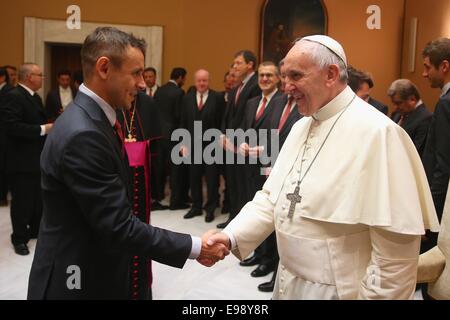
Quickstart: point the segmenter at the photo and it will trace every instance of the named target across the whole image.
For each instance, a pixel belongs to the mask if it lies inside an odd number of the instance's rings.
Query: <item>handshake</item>
[[[217,230],[211,230],[202,235],[202,245],[200,254],[197,260],[200,263],[205,266],[210,267],[220,260],[222,260],[229,254],[231,247],[231,243],[229,237],[224,233],[220,232]]]

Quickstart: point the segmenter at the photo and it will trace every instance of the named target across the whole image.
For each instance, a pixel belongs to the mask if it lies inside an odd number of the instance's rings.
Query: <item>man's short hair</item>
[[[67,76],[71,77],[71,72],[68,70],[62,70],[58,72],[57,75],[58,78],[63,75],[67,75]]]
[[[257,59],[255,55],[252,51],[246,50],[240,50],[242,51],[238,51],[234,56],[234,58],[241,56],[245,59],[244,60],[247,64],[251,62],[253,63],[253,70],[255,70],[257,65]]]
[[[423,50],[422,54],[424,58],[428,57],[431,63],[435,68],[439,68],[440,64],[445,60],[450,63],[450,38],[439,38],[439,39],[432,41],[427,44]]]
[[[348,84],[351,89],[355,92],[357,92],[359,88],[363,83],[367,83],[369,87],[369,88],[373,88],[374,84],[373,81],[371,77],[368,73],[358,70],[352,66],[348,66],[347,70],[348,74]]]
[[[278,67],[274,62],[270,61],[263,61],[265,62],[261,62],[259,66],[258,65],[258,69],[260,67],[267,67],[271,66],[275,68],[275,74],[278,76],[280,76],[280,72]]]
[[[145,40],[136,38],[132,34],[126,33],[114,27],[99,27],[86,37],[81,50],[81,59],[84,76],[86,79],[92,75],[96,63],[99,58],[103,56],[108,57],[113,65],[118,68],[120,68],[123,61],[123,57],[127,49],[130,47],[139,49],[145,56],[146,44]]]
[[[10,65],[7,65],[3,66],[3,68],[8,69],[12,69],[16,71],[17,71],[17,68],[14,66]]]
[[[18,70],[18,80],[20,81],[24,81],[32,72],[32,68],[35,66],[37,66],[37,64],[29,62],[28,62],[21,65]]]
[[[144,73],[147,72],[151,71],[152,72],[156,75],[157,73],[155,68],[151,67],[148,67],[144,69]]]
[[[176,80],[181,77],[182,78],[184,78],[185,77],[187,73],[186,69],[185,69],[181,67],[175,67],[177,68],[173,68],[171,73],[170,78],[172,80]]]
[[[407,100],[409,97],[413,96],[417,99],[415,100],[420,100],[420,95],[418,90],[415,84],[409,80],[407,79],[396,79],[391,85],[387,93],[389,97],[392,97],[398,94],[400,99],[403,101]]]

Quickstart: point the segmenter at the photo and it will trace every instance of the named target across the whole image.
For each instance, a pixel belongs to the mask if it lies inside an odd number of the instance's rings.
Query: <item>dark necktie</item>
[[[235,105],[237,105],[239,98],[240,95],[244,84],[244,82],[241,82],[240,86],[238,88],[235,99]]]

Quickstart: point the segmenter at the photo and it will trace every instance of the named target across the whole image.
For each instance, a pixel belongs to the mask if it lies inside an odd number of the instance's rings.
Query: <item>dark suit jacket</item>
[[[256,72],[249,80],[241,91],[237,104],[235,103],[238,87],[233,88],[230,92],[228,96],[228,101],[226,109],[221,128],[224,134],[226,129],[235,129],[239,128],[243,124],[243,120],[245,112],[245,108],[248,100],[254,97],[261,95],[261,90],[258,85],[258,76]]]
[[[9,173],[39,173],[40,167],[40,156],[45,139],[41,134],[41,125],[46,124],[46,118],[40,97],[36,95],[33,97],[21,86],[19,85],[11,90],[4,96],[1,116],[3,120],[6,136],[6,140],[8,152],[6,158],[6,171]]]
[[[404,120],[402,124],[403,129],[407,132],[411,139],[414,143],[419,154],[422,156],[425,145],[425,143],[432,117],[432,112],[428,111],[425,105],[421,103],[421,105],[407,115]]]
[[[191,135],[191,144],[194,144],[194,121],[202,121],[202,133],[209,129],[216,129],[220,130],[221,123],[225,106],[223,95],[215,91],[210,89],[208,95],[201,112],[198,109],[196,96],[197,92],[195,90],[184,96],[182,104],[181,127],[187,129]],[[201,137],[195,137],[199,143],[202,143]],[[211,142],[207,142],[204,144],[208,144]]]
[[[382,103],[370,97],[368,103],[373,106],[378,110],[384,114],[387,115],[388,111],[388,107]]]
[[[166,139],[170,139],[172,133],[174,129],[179,128],[181,115],[181,107],[182,99],[184,95],[184,91],[174,83],[168,82],[157,90],[154,96],[155,101],[157,106],[160,111],[161,118],[162,122],[162,132]]]
[[[3,117],[4,116],[0,117],[0,172],[4,172],[6,168],[6,147],[7,149],[6,142],[6,133],[4,129]],[[7,92],[14,88],[13,87],[7,83],[6,83],[0,91],[0,115],[2,115],[2,112],[3,100]]]
[[[440,98],[437,104],[432,118],[422,159],[432,194],[434,203],[439,220],[442,215],[450,174],[450,89],[444,96]]]
[[[59,87],[49,92],[46,99],[45,108],[47,118],[49,122],[53,122],[57,119],[60,114],[62,110],[62,105],[60,96]],[[76,93],[74,89],[72,87],[71,89],[72,93],[72,97],[75,97]]]
[[[298,111],[297,105],[295,106],[290,113],[282,129],[278,132],[279,138],[279,149],[281,149],[289,134],[293,126],[297,121],[303,117]],[[274,98],[273,104],[274,110],[271,119],[270,127],[274,129],[278,129],[279,124],[285,107],[288,102],[288,96],[285,94],[283,94],[275,99]]]
[[[48,138],[42,153],[42,174],[43,216],[34,259],[30,275],[28,293],[28,299],[128,299],[129,263],[132,255],[148,256],[156,261],[176,267],[182,267],[189,255],[192,244],[190,236],[176,233],[147,225],[131,214],[128,184],[128,166],[122,155],[120,145],[112,127],[101,108],[89,96],[79,92],[74,101],[57,120]],[[67,283],[76,283],[71,277],[77,275],[70,269],[74,266],[80,270],[79,276],[81,289],[69,289]]]
[[[273,101],[282,95],[281,91],[277,91],[267,105],[263,114],[257,122],[255,119],[258,107],[263,96],[258,96],[248,100],[245,111],[242,127],[245,131],[249,129],[257,129],[258,139],[259,140],[259,130],[267,130],[266,141],[266,145],[262,141],[257,141],[258,145],[263,145],[270,154],[270,150],[267,150],[268,146],[268,141],[270,138],[270,128],[271,118],[274,111],[274,106]],[[255,193],[261,189],[266,179],[265,175],[261,175],[261,170],[262,166],[259,162],[256,164],[249,164],[247,160],[245,172],[247,179],[245,179],[247,195],[247,200],[249,201],[254,198]],[[250,147],[255,147],[249,142]]]

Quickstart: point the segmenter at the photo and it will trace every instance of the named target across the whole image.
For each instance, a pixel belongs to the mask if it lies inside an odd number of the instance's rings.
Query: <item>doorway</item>
[[[73,74],[76,72],[81,71],[81,45],[77,44],[58,44],[48,43],[48,49],[50,61],[50,69],[47,74],[48,79],[48,83],[50,86],[50,90],[56,89],[58,87],[57,80],[57,74],[62,71],[69,71],[72,76],[72,82],[73,80]]]

